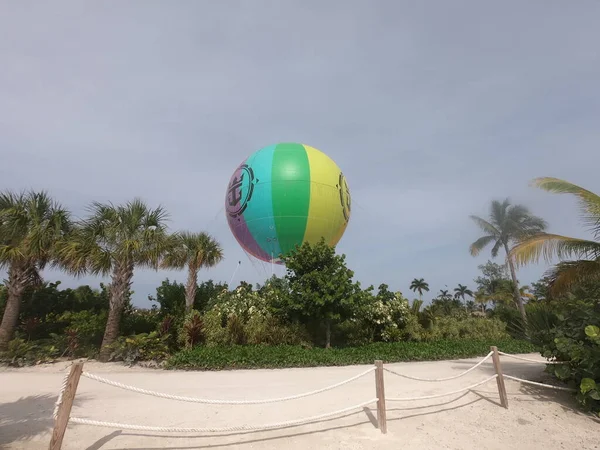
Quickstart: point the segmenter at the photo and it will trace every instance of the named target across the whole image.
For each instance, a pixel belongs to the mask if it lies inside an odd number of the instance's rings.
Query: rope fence
[[[495,347],[491,347],[491,351],[481,360],[468,369],[456,375],[442,378],[424,378],[403,374],[383,366],[383,362],[379,360],[370,368],[350,378],[322,388],[290,396],[266,399],[242,400],[209,399],[174,395],[145,389],[110,380],[88,372],[83,372],[83,363],[74,363],[63,381],[53,414],[55,423],[49,447],[50,450],[60,450],[69,423],[101,427],[140,431],[176,433],[220,433],[269,430],[307,424],[352,412],[376,403],[377,413],[377,426],[383,434],[387,433],[386,401],[413,401],[433,399],[467,392],[495,379],[497,383],[501,406],[508,409],[508,397],[504,383],[505,379],[527,384],[563,391],[576,392],[576,389],[550,385],[522,379],[514,376],[503,374],[500,362],[500,356],[541,364],[566,364],[566,361],[541,361],[501,352]],[[246,405],[269,404],[294,400],[315,395],[338,388],[364,377],[371,372],[375,372],[375,398],[341,409],[309,417],[260,425],[235,425],[221,428],[211,427],[183,427],[149,426],[96,420],[71,416],[71,411],[79,382],[82,377],[125,390],[156,397],[179,401],[215,405]],[[461,378],[478,368],[491,358],[494,366],[495,374],[474,384],[454,391],[418,397],[385,397],[384,372],[403,378],[425,382],[442,382]]]
[[[377,402],[377,397],[370,400],[347,408],[315,416],[300,419],[255,426],[250,425],[246,425],[216,428],[191,428],[169,427],[163,427],[136,425],[98,421],[80,418],[72,417],[71,421],[75,423],[90,425],[94,426],[141,431],[166,432],[187,433],[220,433],[246,431],[259,431],[301,425],[344,414],[364,407]]]
[[[533,385],[541,387],[544,387],[556,390],[571,392],[577,392],[577,389],[570,388],[558,386],[555,386],[537,382],[526,380],[512,376],[508,375],[504,375],[504,377],[525,384]]]
[[[477,368],[485,362],[492,356],[493,352],[491,350],[490,353],[479,362],[470,368],[463,372],[457,375],[448,377],[435,379],[423,378],[401,374],[390,369],[386,368],[384,370],[389,373],[393,374],[397,376],[413,380],[427,382],[439,382],[451,380],[456,379],[462,377],[466,375]]]
[[[498,352],[499,355],[506,356],[515,359],[527,362],[539,363],[543,361],[541,361],[515,355],[506,353],[499,351]],[[565,364],[569,362],[566,361],[545,361],[542,363],[546,364],[553,365]]]
[[[353,377],[333,385],[312,391],[291,396],[278,398],[253,400],[226,400],[208,399],[179,396],[143,389],[109,380],[87,372],[83,372],[81,376],[106,384],[127,390],[147,395],[174,400],[187,402],[218,405],[240,405],[261,404],[274,403],[298,399],[314,395],[337,388],[356,380],[376,370],[374,366],[367,370]]]
[[[386,398],[386,400],[391,401],[411,401],[431,399],[443,397],[460,393],[471,390],[492,380],[499,376],[496,374],[492,376],[479,382],[467,387],[457,390],[450,392],[443,393],[426,396],[413,397],[397,398]]]

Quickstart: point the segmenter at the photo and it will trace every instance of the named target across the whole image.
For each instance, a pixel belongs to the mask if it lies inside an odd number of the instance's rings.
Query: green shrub
[[[568,383],[578,390],[577,399],[583,407],[596,412],[600,412],[600,303],[596,301],[573,301],[559,306],[561,313],[557,314],[555,325],[547,331],[546,341],[543,345],[542,352],[543,356],[569,362],[563,365],[550,365],[547,370],[562,380]]]
[[[207,345],[212,346],[259,344],[277,345],[282,344],[304,344],[310,341],[310,337],[305,328],[300,325],[284,323],[280,318],[275,316],[269,304],[277,300],[273,298],[278,295],[276,290],[269,285],[260,292],[253,291],[246,285],[242,285],[233,291],[222,291],[218,296],[218,302],[214,304],[212,308],[204,314],[204,331]]]
[[[7,350],[1,354],[2,361],[10,365],[19,367],[35,364],[35,345],[21,338],[15,338],[9,342]]]
[[[130,365],[138,361],[161,361],[168,357],[168,352],[167,337],[160,336],[158,332],[153,332],[148,334],[144,333],[130,336],[120,336],[115,343],[111,345],[112,352],[110,358],[111,361],[123,361]]]
[[[257,344],[274,345],[310,345],[311,338],[305,328],[299,324],[284,324],[278,319],[272,316],[256,316],[249,319],[245,327],[245,331],[248,344],[259,345]]]
[[[375,342],[396,342],[404,339],[406,327],[413,325],[408,323],[412,318],[408,301],[400,292],[391,292],[387,290],[387,285],[383,284],[379,288],[379,293],[375,296],[365,291],[362,301],[358,305],[353,317],[338,324],[333,331],[333,341],[336,346],[359,346]]]
[[[230,341],[229,333],[227,327],[227,316],[214,309],[203,315],[205,339],[207,345],[228,345]]]
[[[374,330],[366,325],[360,320],[347,320],[342,322],[338,326],[333,327],[332,338],[333,345],[337,347],[352,347],[363,346],[372,343],[373,341]],[[318,332],[314,332],[313,335],[321,335],[323,334],[320,329]]]
[[[419,320],[419,315],[412,312],[406,316],[402,330],[402,335],[401,340],[410,341],[418,341],[422,340],[424,330]]]
[[[227,330],[229,338],[229,343],[232,345],[244,345],[247,341],[247,336],[244,324],[240,318],[237,314],[231,314],[227,319]]]
[[[51,344],[41,341],[30,342],[18,337],[9,342],[7,351],[0,353],[0,362],[13,366],[20,367],[32,365],[39,363],[48,362],[53,360],[60,355],[57,348]]]
[[[179,343],[185,348],[191,348],[198,344],[202,343],[205,339],[204,330],[204,323],[201,315],[197,310],[193,310],[186,315],[182,326],[179,331]]]
[[[400,331],[404,326],[406,319],[410,314],[410,309],[408,300],[402,296],[401,292],[391,293],[385,296],[379,295],[368,301],[362,306],[358,312],[358,316],[355,320],[359,321],[365,327],[372,330],[372,341],[394,342],[400,340],[402,335]]]
[[[467,317],[463,318],[451,317],[438,317],[435,321],[433,327],[423,332],[421,337],[425,340],[464,339],[487,340],[489,341],[506,339],[510,337],[506,330],[506,324],[499,320],[480,317]]]
[[[59,314],[55,314],[51,313],[47,315],[44,322],[49,332],[49,336],[53,336],[67,335],[73,331],[77,336],[80,348],[100,347],[102,340],[107,320],[107,311],[98,312],[93,310],[85,310],[76,312],[69,311]],[[67,349],[60,347],[63,351]]]
[[[559,323],[557,310],[550,305],[545,303],[536,303],[532,304],[528,304],[526,308],[527,318],[527,327],[524,326],[520,316],[513,326],[512,332],[507,324],[508,331],[514,336],[519,336],[522,338],[528,338],[536,345],[541,346],[554,339],[554,329]]]
[[[158,310],[153,309],[149,310],[145,309],[138,309],[136,308],[123,315],[122,319],[121,328],[123,334],[128,335],[144,333],[151,333],[152,331],[156,331],[159,326],[162,319]]]
[[[375,343],[361,347],[336,348],[328,349],[283,345],[277,346],[255,345],[233,346],[202,346],[179,352],[168,359],[166,367],[175,369],[206,370],[266,368],[333,366],[360,364],[370,364],[379,359],[387,362],[436,360],[483,356],[490,352],[490,346],[495,345],[502,351],[509,353],[525,353],[535,351],[536,347],[527,342],[509,339],[492,341],[463,339],[454,341]]]

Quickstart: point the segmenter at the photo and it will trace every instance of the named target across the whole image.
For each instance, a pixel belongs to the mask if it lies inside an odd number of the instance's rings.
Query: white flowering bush
[[[403,335],[402,331],[410,315],[410,310],[408,300],[402,296],[401,292],[395,292],[392,298],[385,300],[379,296],[372,297],[369,301],[366,302],[360,313],[361,317],[355,318],[372,329],[374,340],[382,340],[386,342],[391,342],[401,340]]]
[[[227,318],[235,316],[245,324],[254,316],[265,317],[270,315],[268,307],[268,303],[266,298],[255,291],[251,291],[245,287],[241,286],[233,291],[223,290],[217,297],[217,301],[211,310]]]
[[[274,304],[282,294],[276,289],[271,288],[267,285],[261,292],[253,291],[246,286],[241,286],[233,291],[224,291],[220,293],[215,304],[204,316],[204,324],[207,345],[267,344],[271,345],[286,344],[303,344],[310,340],[303,328],[297,325],[283,324],[272,312],[270,306]]]

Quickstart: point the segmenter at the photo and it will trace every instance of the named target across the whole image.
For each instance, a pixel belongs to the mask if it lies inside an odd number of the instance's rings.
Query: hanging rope
[[[212,404],[248,405],[253,404],[263,404],[280,402],[302,398],[337,388],[362,377],[376,370],[374,366],[367,370],[353,377],[333,385],[312,391],[304,393],[286,397],[268,399],[252,400],[228,400],[206,399],[173,395],[144,389],[109,380],[87,372],[83,372],[81,376],[106,384],[130,391],[162,398],[195,403]]]
[[[299,419],[262,425],[246,425],[217,428],[195,428],[173,427],[147,426],[112,422],[105,422],[82,418],[71,417],[70,421],[74,423],[103,427],[141,431],[167,432],[180,433],[220,433],[246,431],[253,431],[274,429],[305,424],[331,417],[340,415],[369,405],[377,401],[376,398],[350,407],[327,413],[315,416]]]
[[[459,393],[470,390],[486,383],[497,377],[496,374],[484,380],[472,385],[455,391],[427,396],[416,397],[396,398],[388,398],[385,400],[392,401],[410,401],[430,399],[442,397]]]
[[[515,355],[502,352],[497,352],[501,355],[528,362],[548,364],[567,364],[570,362],[566,361],[544,361],[531,359]]]
[[[238,264],[236,266],[229,283],[228,286],[229,288],[232,285],[234,278],[241,264],[241,261],[238,261]]]
[[[573,392],[577,392],[577,389],[570,388],[550,385],[531,381],[508,375],[503,375],[504,377],[505,378],[520,382],[526,384],[528,384],[557,390],[564,391]]]
[[[423,378],[401,374],[390,369],[384,367],[384,371],[395,375],[401,377],[409,379],[418,381],[431,382],[439,382],[446,381],[459,378],[469,373],[477,368],[492,356],[493,352],[490,352],[485,358],[467,370],[457,375],[452,376],[448,377],[435,379]]]
[[[65,391],[67,387],[69,376],[69,372],[67,372],[64,377],[59,394],[59,395],[55,404],[55,407],[52,416],[54,420],[58,417],[58,413],[59,409],[62,404],[63,396]]]

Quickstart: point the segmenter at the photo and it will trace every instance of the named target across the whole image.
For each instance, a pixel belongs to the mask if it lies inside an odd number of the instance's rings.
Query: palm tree
[[[109,295],[109,313],[99,357],[100,361],[107,361],[110,355],[110,345],[118,338],[120,322],[126,299],[130,289],[135,267],[158,268],[159,263],[170,243],[165,224],[167,217],[166,211],[161,207],[151,210],[142,200],[136,199],[123,205],[117,206],[95,202],[90,207],[90,216],[81,222],[73,237],[59,247],[59,256],[64,268],[78,274],[89,272],[95,275],[111,276],[111,282],[108,289]]]
[[[485,313],[487,308],[487,303],[491,300],[490,295],[482,290],[478,290],[475,294],[474,298],[476,303],[480,304],[482,313]],[[512,295],[511,293],[511,297],[512,299]]]
[[[429,291],[429,286],[427,282],[425,282],[423,278],[417,279],[416,278],[411,282],[410,289],[414,292],[418,291],[419,292],[420,300],[422,300],[422,295],[423,291]]]
[[[418,299],[414,299],[412,304],[411,307],[411,313],[417,316],[419,315],[421,308],[423,304],[423,301]]]
[[[579,186],[557,178],[544,177],[533,180],[534,185],[547,191],[562,194],[572,194],[578,198],[584,224],[588,227],[594,236],[594,240],[588,240],[541,232],[524,240],[512,249],[511,255],[519,265],[538,261],[541,256],[549,263],[555,255],[562,261],[548,272],[552,294],[558,295],[567,291],[576,284],[587,281],[595,281],[600,279],[600,196],[593,193]],[[563,261],[568,258],[575,258],[572,260]]]
[[[472,300],[468,300],[465,305],[465,310],[466,308],[467,312],[471,313],[475,312],[477,308],[475,302]]]
[[[40,271],[49,263],[53,263],[56,243],[69,233],[71,226],[70,213],[45,192],[31,192],[21,193],[8,192],[0,194],[0,267],[8,270],[7,289],[7,300],[0,328],[0,350],[5,350],[13,336],[18,320],[23,294],[27,286],[35,286],[41,283]]]
[[[455,291],[454,297],[457,299],[461,298],[464,303],[465,299],[465,296],[473,297],[474,296],[473,291],[467,288],[468,287],[459,283],[457,288],[454,288],[454,293]]]
[[[482,310],[485,310],[485,305],[489,302],[505,304],[509,304],[514,301],[514,289],[510,281],[506,280],[506,282],[495,282],[490,286],[490,290],[480,290],[475,293],[475,302],[482,304]],[[519,297],[522,301],[525,299],[529,300],[535,298],[535,296],[527,291],[531,288],[527,285],[519,287]]]
[[[520,298],[530,300],[535,298],[535,295],[529,292],[530,290],[530,286],[528,285],[524,285],[519,288]]]
[[[518,283],[513,258],[511,258],[509,245],[516,243],[528,237],[541,232],[546,228],[546,223],[542,218],[532,215],[524,205],[511,205],[508,199],[501,202],[496,200],[492,201],[489,221],[477,216],[471,215],[471,219],[484,231],[484,235],[471,244],[470,249],[471,256],[477,256],[484,248],[493,243],[491,252],[492,257],[496,257],[500,248],[504,248],[513,283],[513,298],[520,312],[524,322],[526,322],[526,314],[523,302],[519,294]]]
[[[444,290],[440,289],[440,294],[438,295],[438,299],[439,298],[444,301],[444,300],[448,300],[452,298],[452,296],[450,295],[448,290]]]
[[[185,231],[174,234],[171,238],[173,241],[161,264],[162,268],[172,268],[181,269],[187,266],[188,272],[188,276],[185,290],[186,312],[190,312],[193,307],[197,289],[197,275],[199,270],[204,267],[208,268],[217,265],[223,258],[223,251],[219,243],[211,236],[205,232],[195,233]]]

